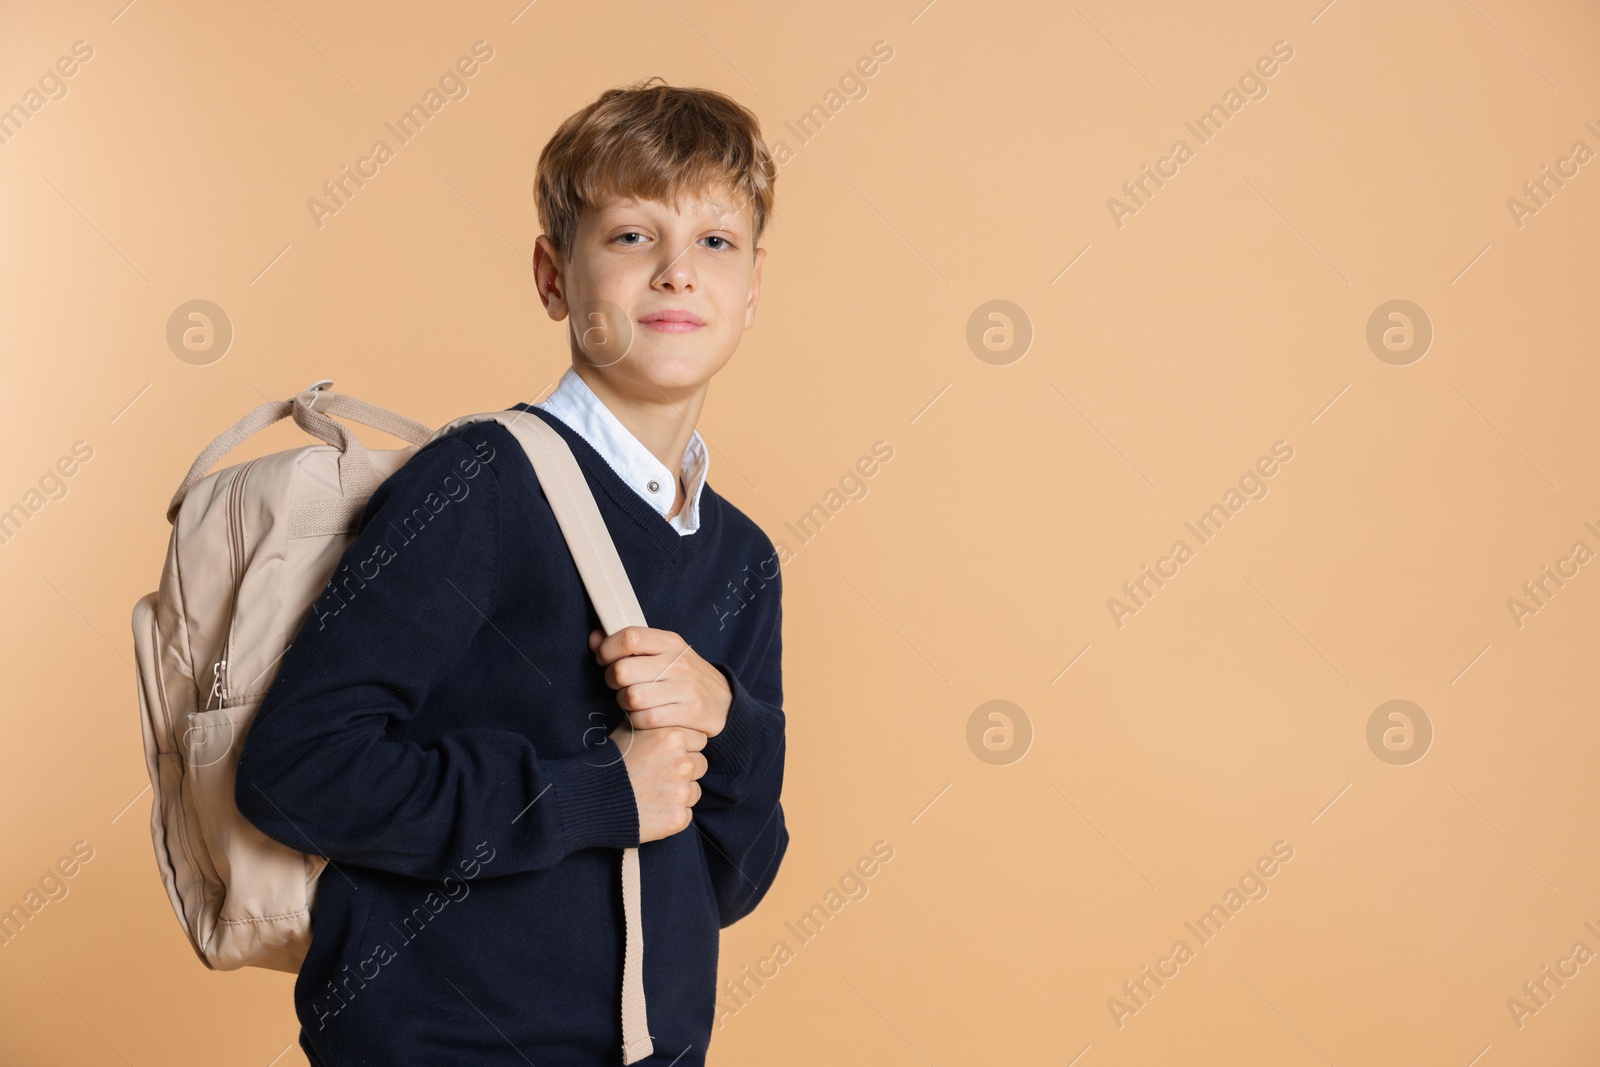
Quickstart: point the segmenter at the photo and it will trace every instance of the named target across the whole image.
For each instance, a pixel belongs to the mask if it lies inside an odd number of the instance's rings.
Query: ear
[[[745,329],[751,328],[754,324],[757,306],[760,298],[761,278],[761,269],[767,252],[766,248],[762,247],[756,250],[754,271],[752,277],[750,293],[747,303],[745,323]]]
[[[535,251],[532,262],[535,274],[536,290],[550,318],[554,321],[559,321],[567,316],[570,310],[565,297],[563,273],[564,266],[561,256],[548,235],[542,234],[537,238]]]

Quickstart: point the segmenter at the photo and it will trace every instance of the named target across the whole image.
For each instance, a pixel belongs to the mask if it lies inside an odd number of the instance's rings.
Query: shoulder
[[[514,445],[514,438],[500,439],[494,431],[506,432],[497,422],[467,424],[429,440],[377,486],[364,508],[361,526],[376,512],[387,508],[409,513],[421,507],[436,515],[448,504],[466,505],[455,509],[458,514],[495,506],[490,498],[498,498],[499,467],[504,464],[507,440]],[[486,492],[472,492],[481,487]]]
[[[506,456],[516,458],[520,448],[511,432],[501,423],[493,419],[485,419],[455,427],[433,439],[417,453],[412,462],[431,450],[442,450],[460,465],[465,460],[474,460],[489,467],[497,474],[503,474],[502,467]]]
[[[779,554],[772,540],[758,524],[728,499],[715,492],[708,481],[703,487],[702,512],[711,507],[717,509],[721,535],[722,552],[739,565],[748,564],[768,581],[777,581],[781,588],[781,571]]]
[[[478,480],[487,471],[497,483],[508,481],[527,464],[521,445],[507,427],[493,419],[485,419],[454,427],[426,442],[389,480],[399,488],[451,475],[462,480]]]

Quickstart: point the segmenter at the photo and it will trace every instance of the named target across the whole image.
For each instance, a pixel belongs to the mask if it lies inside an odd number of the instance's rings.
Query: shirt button
[[[660,486],[659,482],[655,480],[651,480],[648,484],[648,487],[651,492],[655,492],[659,490]]]

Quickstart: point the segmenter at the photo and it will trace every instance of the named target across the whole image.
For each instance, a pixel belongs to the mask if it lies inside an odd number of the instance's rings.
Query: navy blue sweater
[[[772,541],[745,514],[705,485],[700,529],[683,536],[619,477],[591,445],[552,414],[518,403],[564,435],[589,483],[650,626],[674,631],[726,675],[734,695],[725,727],[703,749],[708,765],[689,829],[640,845],[637,805],[620,749],[607,735],[625,716],[586,642],[599,621],[533,470],[516,439],[498,422],[470,424],[424,446],[374,492],[359,518],[359,531],[297,633],[242,745],[236,781],[237,807],[263,833],[296,849],[330,858],[318,884],[311,946],[293,990],[303,1050],[323,1067],[357,1064],[591,1065],[621,1062],[620,996],[624,947],[620,849],[637,845],[641,867],[644,981],[654,1052],[645,1065],[702,1065],[714,1021],[719,931],[752,911],[775,879],[789,839],[780,802],[785,750],[781,673],[781,578]]]

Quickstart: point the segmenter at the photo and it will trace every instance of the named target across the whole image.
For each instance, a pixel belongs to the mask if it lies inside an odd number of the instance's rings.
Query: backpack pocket
[[[237,763],[242,744],[262,700],[258,699],[190,714],[181,739],[185,786],[203,846],[224,890],[213,930],[201,934],[217,969],[230,969],[247,965],[297,972],[309,946],[315,880],[325,862],[267,836],[239,812],[234,798]]]

